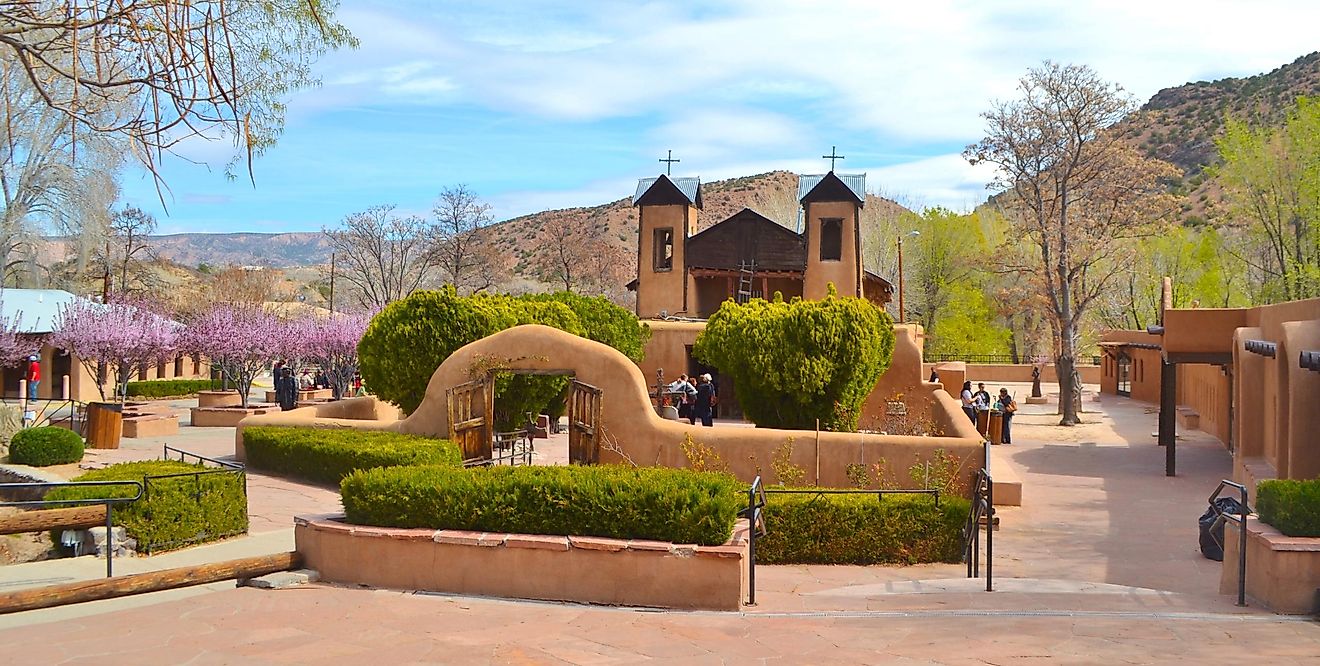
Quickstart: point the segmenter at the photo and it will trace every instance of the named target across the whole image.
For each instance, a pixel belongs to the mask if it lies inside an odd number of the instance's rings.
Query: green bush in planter
[[[341,482],[341,494],[348,522],[365,525],[532,534],[590,536],[719,545],[730,539],[739,508],[745,505],[745,486],[729,474],[665,468],[605,466],[499,467],[468,470],[442,467],[394,467],[355,472]]]
[[[132,381],[127,383],[126,393],[130,397],[154,398],[195,396],[200,391],[211,390],[216,383],[209,379],[162,379],[164,380]]]
[[[137,541],[138,552],[160,552],[245,533],[248,528],[247,500],[243,474],[239,472],[216,472],[217,468],[172,461],[142,461],[117,464],[76,477],[73,481],[136,481],[144,483],[146,490],[140,499],[127,504],[115,504],[112,517],[114,525],[124,527],[128,536]],[[137,490],[129,486],[91,486],[55,489],[47,494],[46,500],[132,496]],[[58,543],[58,533],[51,536]]]
[[[1320,479],[1307,480],[1263,480],[1257,485],[1256,509],[1262,522],[1271,525],[1287,536],[1300,537],[1320,537]]]
[[[799,494],[783,495],[770,493],[764,513],[768,534],[757,542],[757,562],[769,564],[911,564],[935,562],[957,563],[962,557],[962,530],[971,506],[966,498],[943,496],[937,508],[932,496],[889,494],[878,500],[875,494]]]
[[[446,440],[382,431],[339,430],[280,426],[257,426],[243,429],[243,438],[246,461],[251,468],[279,473],[328,484],[336,484],[354,470],[393,466],[442,465],[461,467],[462,455],[456,444]]]
[[[80,461],[84,453],[84,444],[82,438],[76,433],[64,428],[46,426],[23,429],[14,434],[11,440],[9,458],[11,463],[28,465],[38,467],[72,463]]]

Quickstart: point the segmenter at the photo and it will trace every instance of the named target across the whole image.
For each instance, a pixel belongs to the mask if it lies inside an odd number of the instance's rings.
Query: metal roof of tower
[[[847,186],[863,204],[866,200],[866,174],[843,174],[830,172]],[[800,201],[818,185],[828,174],[817,174],[815,175],[799,175],[798,191],[797,198]]]
[[[662,175],[658,177],[640,179],[635,193],[632,200],[634,206],[652,186],[662,178],[667,180],[687,198],[689,202],[700,207],[700,177],[671,177]]]

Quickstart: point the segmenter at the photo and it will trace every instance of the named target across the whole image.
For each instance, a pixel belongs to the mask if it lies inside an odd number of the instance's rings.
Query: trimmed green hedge
[[[823,495],[805,494],[783,495],[769,494],[764,516],[768,532],[757,544],[757,562],[768,564],[911,564],[935,562],[955,563],[962,560],[962,532],[970,506],[965,498],[943,496],[937,509],[931,496],[889,494],[878,500],[875,495]]]
[[[1298,537],[1320,537],[1320,479],[1308,480],[1268,480],[1259,482],[1256,492],[1256,509],[1262,522],[1271,525],[1287,536]]]
[[[342,480],[341,493],[348,522],[373,526],[467,530],[511,533],[606,537],[717,545],[727,542],[744,499],[744,485],[728,474],[675,469],[610,466],[559,466],[551,467],[500,467],[470,470],[435,467],[398,467],[356,472]]]
[[[64,428],[46,426],[19,430],[11,439],[9,457],[11,463],[40,467],[78,462],[84,456],[84,444],[82,438],[76,433]]]
[[[131,397],[154,398],[195,396],[199,391],[210,390],[215,387],[215,383],[209,379],[164,379],[166,380],[132,381],[127,383],[126,394]]]
[[[243,473],[217,473],[216,468],[173,461],[142,461],[117,464],[81,475],[73,481],[96,481],[129,480],[143,482],[146,490],[136,502],[115,505],[112,518],[115,525],[124,527],[129,537],[136,540],[138,552],[160,552],[245,533],[249,525]],[[127,485],[56,489],[47,494],[46,500],[131,496],[137,491]],[[188,475],[168,478],[153,478],[176,473]],[[57,533],[52,540],[59,543]]]
[[[461,450],[451,441],[382,431],[337,430],[298,427],[256,426],[242,429],[247,463],[251,468],[285,474],[321,483],[335,484],[355,470],[395,466],[439,465],[462,467]]]

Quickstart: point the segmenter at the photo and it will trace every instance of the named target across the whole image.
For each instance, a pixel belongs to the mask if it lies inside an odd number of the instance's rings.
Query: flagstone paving
[[[1230,474],[1231,458],[1218,441],[1196,431],[1180,432],[1177,478],[1164,477],[1164,451],[1154,441],[1155,417],[1152,407],[1107,395],[1102,402],[1086,401],[1086,425],[1061,429],[1049,406],[1024,405],[1015,423],[1015,445],[995,448],[991,470],[1011,468],[1023,481],[1023,507],[1001,507],[995,541],[996,592],[983,592],[984,580],[967,580],[963,565],[900,567],[758,566],[757,604],[740,613],[684,613],[468,598],[316,585],[272,592],[215,584],[180,599],[168,593],[0,617],[0,639],[13,663],[299,663],[312,660],[328,663],[714,663],[1138,663],[1260,661],[1313,664],[1320,660],[1320,625],[1306,618],[1280,617],[1218,594],[1220,564],[1199,556],[1196,521],[1217,481]],[[274,527],[305,507],[339,506],[334,491],[251,475],[253,512]],[[232,453],[232,428],[223,436],[192,435],[183,449]],[[159,443],[144,441],[141,451],[159,452]],[[1022,396],[1025,385],[1008,385]]]

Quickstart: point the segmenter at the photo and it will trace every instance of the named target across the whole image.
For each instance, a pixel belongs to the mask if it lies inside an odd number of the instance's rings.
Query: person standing
[[[38,386],[41,380],[41,374],[39,358],[36,354],[29,356],[29,364],[26,375],[27,387],[27,398],[30,403],[38,399]]]
[[[692,406],[692,402],[697,392],[696,388],[689,382],[686,374],[680,374],[677,380],[667,385],[666,390],[670,395],[677,397],[678,402],[677,406],[679,418],[689,418]]]
[[[1018,407],[1016,402],[1005,387],[1000,389],[996,407],[1002,414],[1002,432],[1001,443],[1006,445],[1011,443],[1011,425],[1012,419]]]
[[[984,383],[977,383],[978,389],[973,395],[973,399],[974,405],[977,411],[982,411],[990,409],[992,400],[990,394],[986,391]]]
[[[700,418],[703,426],[708,427],[713,426],[713,406],[715,398],[714,387],[708,375],[703,375],[698,378],[698,383],[692,409],[689,418],[689,423],[695,425],[695,419]]]
[[[965,381],[961,390],[960,397],[963,411],[974,425],[976,422],[976,413],[972,390],[970,381]]]
[[[291,368],[284,367],[280,376],[275,379],[275,388],[276,396],[282,411],[287,411],[295,409],[297,405],[298,391],[298,382],[293,376]]]

